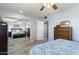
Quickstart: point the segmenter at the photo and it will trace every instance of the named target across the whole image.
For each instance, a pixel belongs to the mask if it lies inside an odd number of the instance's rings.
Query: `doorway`
[[[44,39],[47,39],[48,41],[48,21],[45,21],[44,24]]]

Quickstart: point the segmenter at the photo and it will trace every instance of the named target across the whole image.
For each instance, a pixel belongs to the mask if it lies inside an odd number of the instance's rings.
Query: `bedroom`
[[[40,11],[41,6],[42,8],[43,3],[32,3],[26,4],[28,3],[24,4],[0,4],[0,16],[2,16],[1,19],[6,18],[6,17],[10,18],[11,21],[13,17],[15,20],[19,19],[17,20],[21,20],[21,22],[24,20],[30,20],[29,21],[31,25],[29,26],[31,27],[30,38],[29,40],[32,42],[33,42],[34,46],[32,46],[32,43],[30,48],[28,44],[28,48],[26,45],[26,48],[19,49],[20,51],[18,52],[14,51],[17,49],[16,45],[17,46],[15,43],[15,46],[14,46],[15,48],[11,48],[15,50],[12,51],[11,50],[12,55],[19,55],[19,54],[23,55],[22,53],[23,51],[25,55],[30,54],[34,54],[32,55],[37,54],[35,55],[41,54],[41,55],[45,52],[40,53],[42,52],[40,52],[42,49],[39,50],[39,47],[36,46],[42,45],[42,43],[45,43],[44,45],[45,45],[47,49],[46,50],[47,54],[46,52],[47,55],[51,54],[51,50],[49,49],[52,46],[54,45],[54,28],[55,27],[58,25],[62,25],[64,23],[65,26],[66,24],[69,28],[73,28],[72,29],[71,31],[73,32],[69,35],[71,36],[70,41],[61,40],[60,41],[60,36],[59,38],[56,38],[59,40],[55,40],[55,41],[62,43],[59,45],[63,46],[61,44],[67,43],[70,42],[69,44],[73,45],[74,47],[74,43],[76,45],[78,45],[79,38],[78,34],[79,36],[78,29],[79,31],[78,23],[79,25],[78,21],[79,22],[78,18],[79,20],[78,14],[79,16],[78,11],[79,13],[78,9],[79,11],[79,4],[77,3],[58,3],[56,4],[58,8],[57,10],[52,9],[51,6],[46,7],[48,6],[46,6],[43,11]],[[25,43],[24,42],[26,40],[22,41],[21,40],[23,39],[19,39],[18,43],[17,41],[16,44],[17,42],[19,46],[18,49],[20,46],[21,48],[21,42],[23,47],[23,43],[24,43],[25,46],[26,42]],[[75,50],[71,50],[71,52],[69,48],[70,53],[68,52],[68,54],[75,54],[79,54],[77,49]],[[63,49],[58,49],[60,50],[56,50],[60,52],[56,52],[58,54],[64,54],[67,52],[62,52],[61,50]],[[44,22],[48,22],[48,23],[47,27],[48,26],[45,30],[44,26],[45,27],[44,25],[47,24]],[[49,46],[46,46],[46,43],[44,42],[47,42],[48,41]],[[22,10],[20,11],[24,13],[19,13],[18,10]],[[34,51],[33,53],[31,49],[31,48],[34,48],[33,52]],[[52,50],[52,54],[56,53],[53,51]],[[13,25],[16,27],[19,25]],[[15,40],[16,39],[11,39],[14,40],[14,41],[15,42]],[[73,49],[75,48],[71,46]],[[25,49],[27,48],[30,50]],[[26,7],[26,8],[24,7],[25,5]],[[70,32],[69,30],[68,34]],[[61,38],[61,39],[65,39],[63,38]],[[29,53],[26,52],[29,51]],[[20,25],[21,26],[23,23]],[[14,28],[13,30],[15,30]],[[63,43],[61,42],[63,41]],[[35,45],[36,47],[34,47]],[[48,4],[49,6],[49,3]],[[24,21],[26,23],[27,21],[26,22]],[[23,27],[24,29],[24,26]],[[39,42],[40,41],[42,42]],[[75,52],[72,52],[73,51]]]

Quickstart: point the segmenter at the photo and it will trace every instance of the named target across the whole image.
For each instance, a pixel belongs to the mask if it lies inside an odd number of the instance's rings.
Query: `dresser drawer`
[[[72,32],[70,31],[72,31],[71,27],[55,27],[54,30],[54,38],[57,39],[59,38],[64,39],[71,40],[72,38]]]

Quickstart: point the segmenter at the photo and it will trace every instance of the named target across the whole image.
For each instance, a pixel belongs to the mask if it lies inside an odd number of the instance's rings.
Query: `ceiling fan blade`
[[[57,4],[55,4],[51,7],[56,10],[57,9],[59,8],[55,5]]]
[[[43,7],[39,10],[42,11],[44,11],[42,10],[46,7],[45,6],[41,6]]]

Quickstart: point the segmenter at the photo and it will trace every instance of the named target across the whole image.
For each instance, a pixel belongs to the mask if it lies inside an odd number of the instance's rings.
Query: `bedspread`
[[[59,40],[52,40],[51,42],[47,42],[42,44],[36,45],[35,47],[31,48],[31,50],[29,52],[30,55],[78,55],[79,53],[79,42],[71,41],[66,40],[62,39],[57,39]]]

